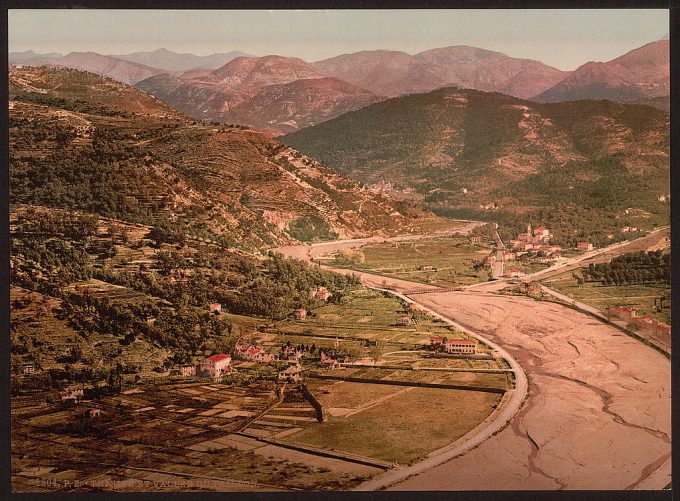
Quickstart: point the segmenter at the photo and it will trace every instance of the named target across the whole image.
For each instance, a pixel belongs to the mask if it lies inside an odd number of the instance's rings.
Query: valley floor
[[[486,287],[458,292],[444,292],[432,287],[429,293],[414,294],[411,299],[455,321],[470,333],[479,333],[507,350],[520,364],[530,380],[527,400],[507,427],[472,450],[402,481],[403,475],[393,470],[366,483],[372,488],[388,488],[397,490],[600,489],[661,489],[669,484],[671,471],[671,405],[670,360],[662,354],[596,319],[558,304],[522,297],[494,294]],[[358,272],[365,285],[407,293],[423,288],[422,284]],[[310,247],[282,250],[287,254],[308,259],[329,249],[327,244],[324,248]],[[507,284],[495,282],[493,289],[501,289]]]

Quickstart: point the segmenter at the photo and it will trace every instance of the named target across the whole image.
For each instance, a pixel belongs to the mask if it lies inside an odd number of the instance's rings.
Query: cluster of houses
[[[537,251],[543,252],[546,257],[558,258],[561,247],[558,245],[551,245],[550,242],[553,236],[549,229],[543,226],[538,227],[532,231],[531,224],[527,224],[527,232],[518,234],[517,238],[510,240],[510,246],[517,256],[524,252]]]
[[[479,207],[482,210],[498,210],[499,208],[498,204],[495,202],[491,202],[487,204],[480,204]]]
[[[473,355],[477,353],[477,344],[475,340],[459,339],[449,339],[444,336],[432,336],[430,339],[430,348],[438,352],[459,355]]]
[[[84,388],[80,387],[71,386],[66,388],[65,390],[59,392],[59,395],[62,402],[78,403],[79,400],[83,398],[84,394]]]
[[[274,360],[274,355],[266,350],[261,346],[248,344],[237,343],[235,349],[235,357],[236,357],[242,360],[264,363],[270,362]]]
[[[279,354],[279,360],[280,360],[298,363],[302,356],[302,351],[299,346],[285,345],[281,347]]]
[[[658,336],[670,336],[671,332],[671,326],[656,319],[648,316],[638,318],[636,309],[629,307],[612,307],[607,310],[608,316],[610,318],[627,321],[640,331],[649,335]]]

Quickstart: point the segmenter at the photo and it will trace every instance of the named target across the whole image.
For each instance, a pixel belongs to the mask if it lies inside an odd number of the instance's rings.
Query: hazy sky
[[[376,49],[401,50],[412,54],[426,49],[456,45],[468,45],[499,51],[511,56],[537,59],[561,69],[570,70],[590,60],[607,61],[644,44],[659,39],[669,32],[668,10],[417,10],[215,11],[85,10],[9,10],[9,51],[49,52],[91,51],[108,54],[119,54],[163,48],[202,55],[239,49],[257,55],[279,54],[314,61],[344,53]]]

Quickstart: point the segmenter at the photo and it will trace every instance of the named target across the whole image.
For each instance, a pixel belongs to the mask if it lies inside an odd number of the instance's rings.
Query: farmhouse
[[[613,307],[608,309],[608,313],[610,318],[614,317],[615,318],[628,321],[634,318],[636,318],[637,314],[636,310],[634,308],[626,307]]]
[[[179,374],[184,377],[188,377],[195,376],[196,374],[196,366],[192,364],[185,364],[181,366],[179,370]]]
[[[274,355],[268,352],[261,347],[260,346],[243,344],[237,344],[235,348],[235,356],[241,359],[255,362],[266,363],[274,360]]]
[[[453,339],[447,341],[445,345],[445,352],[452,354],[462,354],[467,355],[476,353],[477,349],[476,341],[472,340],[467,340]]]
[[[28,364],[23,364],[22,369],[22,373],[26,375],[28,374],[32,374],[35,372],[35,368],[33,364],[30,364],[26,363]]]
[[[430,339],[430,346],[433,347],[437,347],[442,345],[447,342],[447,338],[442,336],[431,336]]]
[[[221,313],[222,309],[222,305],[219,303],[211,303],[209,309],[210,313],[212,313],[218,315]]]
[[[321,359],[321,366],[327,369],[333,369],[338,367],[339,365],[339,361],[335,358],[327,355],[323,352],[320,353]]]
[[[218,379],[225,373],[229,371],[228,367],[231,361],[231,356],[226,354],[217,354],[205,359],[200,365],[200,372],[208,375],[214,379]]]
[[[291,365],[284,370],[278,373],[277,377],[279,381],[292,382],[296,382],[300,380],[300,367],[297,365]]]
[[[65,390],[60,392],[59,394],[62,402],[70,401],[76,403],[84,394],[83,388],[69,387]]]
[[[474,235],[476,236],[472,236],[470,239],[471,244],[479,244],[481,243],[481,239],[482,237],[478,235]]]
[[[301,320],[306,318],[307,314],[307,310],[304,308],[299,308],[294,311],[294,315],[297,320]]]
[[[397,326],[409,326],[413,323],[411,318],[407,316],[403,316],[398,319],[396,323]]]
[[[593,244],[589,242],[578,242],[577,246],[577,250],[582,251],[589,251],[593,250]]]

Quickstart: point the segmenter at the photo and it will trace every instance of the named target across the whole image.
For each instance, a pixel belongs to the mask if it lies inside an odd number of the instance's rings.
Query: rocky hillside
[[[409,54],[400,51],[374,50],[341,55],[314,63],[314,66],[325,74],[367,89],[377,94],[389,96],[425,92],[445,85],[446,81],[442,76],[435,73],[422,61]]]
[[[195,118],[228,123],[247,124],[278,135],[320,122],[380,100],[380,98],[372,93],[342,81],[325,77],[322,72],[300,59],[275,56],[267,56],[262,58],[240,57],[215,70],[193,70],[178,76],[170,75],[161,75],[139,82],[136,86]]]
[[[330,78],[299,79],[290,83],[266,86],[261,89],[251,98],[232,108],[226,116],[231,122],[248,124],[276,135],[291,132],[323,122],[347,112],[356,110],[383,99],[370,92],[338,79]]]
[[[387,183],[406,194],[414,190],[433,208],[441,210],[462,209],[478,215],[489,214],[480,205],[492,207],[495,202],[505,210],[517,212],[563,203],[597,207],[644,206],[647,212],[659,209],[658,194],[668,193],[669,156],[669,119],[666,113],[647,106],[618,104],[607,101],[591,101],[539,104],[496,93],[448,88],[427,93],[394,98],[283,137],[282,141],[340,171],[368,184],[382,186]]]
[[[129,221],[160,226],[242,248],[257,249],[302,240],[407,232],[434,218],[431,213],[381,196],[258,132],[240,127],[204,127],[143,92],[110,80],[74,70],[42,68],[12,68],[10,75],[10,129],[11,189],[13,202],[80,210]]]
[[[541,102],[551,102],[584,99],[607,99],[624,102],[666,96],[670,95],[670,64],[668,40],[660,40],[643,46],[608,62],[589,62],[576,69],[573,73],[553,87],[535,96],[534,100]]]
[[[567,76],[568,72],[561,71],[534,60],[512,58],[501,53],[468,46],[453,46],[429,50],[413,55],[402,52],[377,50],[346,54],[314,63],[323,72],[382,95],[393,96],[433,90],[440,87],[454,85],[458,87],[500,92],[518,97],[527,98],[551,87]]]

